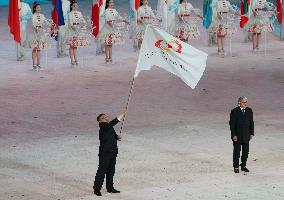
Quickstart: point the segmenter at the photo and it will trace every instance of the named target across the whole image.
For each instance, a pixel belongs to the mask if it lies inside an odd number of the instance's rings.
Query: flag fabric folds
[[[135,8],[137,11],[140,6],[140,0],[134,0],[135,2]]]
[[[243,28],[246,24],[248,21],[249,17],[250,1],[252,0],[242,0],[241,3],[241,14],[240,27]]]
[[[100,14],[100,3],[99,1],[95,1],[93,2],[92,11],[92,17],[91,15],[92,21],[92,33],[94,36],[95,38],[98,35],[99,31]]]
[[[106,0],[93,0],[92,13],[91,17],[92,23],[92,35],[93,33],[94,37],[98,37],[97,36],[100,30],[100,16],[102,16],[103,15],[105,10],[104,5],[105,7]]]
[[[212,18],[213,14],[212,8],[211,6],[212,0],[205,0],[203,6],[203,26],[207,29],[208,29],[212,22]]]
[[[188,44],[183,42],[164,31],[160,29],[148,25],[145,34],[144,38],[139,55],[138,61],[134,77],[137,78],[140,72],[144,70],[150,70],[152,66],[156,66],[165,70],[177,76],[183,80],[187,85],[194,89],[201,78],[205,69],[208,55],[204,52],[199,50]]]
[[[140,0],[129,0],[129,15],[130,19],[133,19],[138,20],[136,19],[137,17],[137,11],[140,6]]]
[[[65,25],[63,13],[62,6],[62,0],[52,0],[53,7],[52,16],[53,23],[54,23],[57,29],[58,29],[59,26]]]
[[[277,17],[279,24],[282,24],[283,14],[283,0],[277,0]]]
[[[9,25],[11,34],[14,36],[14,40],[18,43],[21,43],[20,28],[19,10],[18,0],[10,0],[9,7],[8,24]]]

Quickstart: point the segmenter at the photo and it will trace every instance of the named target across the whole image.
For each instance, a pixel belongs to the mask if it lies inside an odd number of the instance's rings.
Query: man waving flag
[[[134,77],[137,78],[140,72],[144,70],[150,70],[152,66],[157,66],[164,69],[169,72],[177,76],[183,80],[187,85],[194,89],[202,76],[204,71],[206,67],[206,63],[208,54],[197,49],[183,42],[162,30],[148,25],[145,34],[144,38],[140,52],[138,61]]]

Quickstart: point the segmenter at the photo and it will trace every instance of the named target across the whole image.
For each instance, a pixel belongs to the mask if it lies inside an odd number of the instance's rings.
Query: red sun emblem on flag
[[[163,52],[167,52],[172,50],[178,53],[182,53],[182,47],[181,43],[177,40],[174,39],[172,40],[167,41],[163,40],[159,40],[155,42],[155,46],[161,50]]]

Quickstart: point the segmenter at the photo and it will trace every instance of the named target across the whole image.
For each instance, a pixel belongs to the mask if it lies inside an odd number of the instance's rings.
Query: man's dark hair
[[[107,114],[102,113],[98,115],[97,118],[98,123],[99,121],[101,116],[105,115]]]

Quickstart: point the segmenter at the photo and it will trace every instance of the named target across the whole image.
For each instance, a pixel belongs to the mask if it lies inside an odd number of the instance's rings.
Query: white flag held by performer
[[[164,31],[160,29],[148,25],[145,34],[139,55],[139,57],[134,77],[137,78],[140,72],[144,70],[150,70],[152,66],[156,66],[162,68],[171,73],[177,76],[183,80],[187,85],[194,89],[201,78],[206,67],[206,63],[208,54],[193,47],[188,44],[183,42]]]

